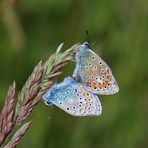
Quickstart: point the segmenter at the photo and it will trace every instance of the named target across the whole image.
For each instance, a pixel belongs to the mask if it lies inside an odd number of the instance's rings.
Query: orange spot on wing
[[[99,88],[103,88],[103,84],[98,84],[98,86]]]
[[[86,98],[85,100],[87,103],[91,102],[90,98]]]
[[[111,78],[111,76],[109,75],[107,75],[107,79],[110,80]]]
[[[86,96],[87,96],[87,92],[83,92],[83,95]]]
[[[83,86],[80,87],[83,92],[85,90]]]
[[[109,83],[107,80],[105,83],[106,87]]]
[[[86,106],[85,109],[88,110],[90,109],[90,106]]]
[[[91,84],[91,82],[85,82],[86,87],[87,86],[90,86]]]
[[[87,103],[85,104],[90,107],[90,102],[89,102]]]
[[[78,110],[82,113],[83,109]]]
[[[106,82],[103,82],[103,89],[106,85]]]
[[[95,83],[93,83],[93,88],[96,89],[97,88],[97,84]]]
[[[100,71],[100,65],[98,65],[98,71]]]
[[[110,74],[110,70],[108,69],[107,68],[107,73]]]
[[[98,84],[99,89],[100,88],[103,88],[109,84],[109,82],[107,81],[103,82],[102,84]]]
[[[90,102],[87,102],[86,105],[85,109],[88,110],[90,109]]]
[[[107,86],[109,83],[110,82],[106,81],[103,83],[103,87]]]

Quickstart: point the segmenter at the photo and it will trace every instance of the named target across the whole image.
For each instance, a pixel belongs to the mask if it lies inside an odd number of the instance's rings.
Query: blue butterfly
[[[100,102],[98,96],[95,95],[89,92],[86,86],[80,83],[77,83],[72,77],[68,77],[64,79],[64,81],[59,84],[56,84],[51,87],[43,96],[44,102],[45,100],[46,105],[50,105],[49,106],[53,104],[60,108],[69,114],[73,115],[74,116],[98,116],[100,115],[102,111],[102,107]]]
[[[90,49],[90,45],[88,42],[84,42],[86,43],[81,44],[77,52],[76,53],[76,58],[75,56],[76,62],[76,67],[74,71],[73,76],[74,78],[81,81],[84,85],[88,87],[89,91],[95,94],[104,95],[108,95],[116,93],[119,91],[119,88],[117,83],[109,67],[97,54]]]

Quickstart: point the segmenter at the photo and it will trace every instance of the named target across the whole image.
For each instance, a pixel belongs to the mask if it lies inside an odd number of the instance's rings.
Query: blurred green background
[[[86,0],[79,1],[77,0],[15,0],[1,0],[0,3],[0,89],[0,109],[3,106],[8,86],[15,79],[17,83],[17,91],[19,91],[36,64],[41,59],[46,60],[51,53],[55,52],[56,48],[61,42],[65,42],[64,49],[68,48],[74,44],[80,42],[84,42],[86,39],[85,31],[89,29],[90,38],[92,42],[97,39],[97,41],[93,48],[110,66],[119,85],[120,89],[119,93],[111,96],[99,96],[103,107],[103,111],[101,117],[72,117],[56,107],[46,107],[43,101],[38,105],[31,115],[34,120],[31,127],[19,144],[17,148],[24,148],[27,146],[30,148],[41,148],[45,147],[56,148],[128,148],[148,148],[148,142],[148,59],[148,1],[144,0]],[[63,69],[64,73],[58,78],[59,82],[63,80],[65,76],[71,75],[75,64],[71,63]],[[105,30],[109,30],[106,35],[102,35]]]

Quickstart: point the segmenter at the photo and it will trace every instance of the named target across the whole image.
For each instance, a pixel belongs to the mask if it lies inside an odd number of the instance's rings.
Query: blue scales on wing
[[[98,96],[97,96],[93,94],[88,91],[86,86],[80,83],[77,83],[73,78],[69,77],[68,77],[64,79],[64,81],[59,84],[56,84],[51,87],[44,95],[43,98],[46,104],[49,105],[53,104],[60,108],[69,114],[73,115],[74,116],[96,116],[100,115],[102,111],[102,107],[100,102]]]

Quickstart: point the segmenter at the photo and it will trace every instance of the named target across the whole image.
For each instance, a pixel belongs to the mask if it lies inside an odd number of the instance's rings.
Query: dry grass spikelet
[[[42,95],[54,84],[54,78],[62,73],[61,70],[68,62],[69,61],[73,61],[73,57],[75,53],[79,46],[78,44],[75,45],[68,49],[64,52],[60,52],[63,46],[63,44],[60,44],[55,53],[49,57],[47,61],[44,64],[41,60],[38,64],[34,69],[32,73],[29,77],[19,93],[18,93],[16,105],[14,106],[15,91],[16,87],[15,82],[9,87],[4,107],[0,115],[0,146],[3,148],[3,147],[7,148],[14,148],[18,143],[26,132],[27,130],[30,126],[32,122],[32,120],[23,124],[24,121],[29,115],[35,107],[41,100],[42,99]],[[17,126],[21,126],[20,129],[16,130]],[[15,130],[15,134],[13,134],[14,132]]]

